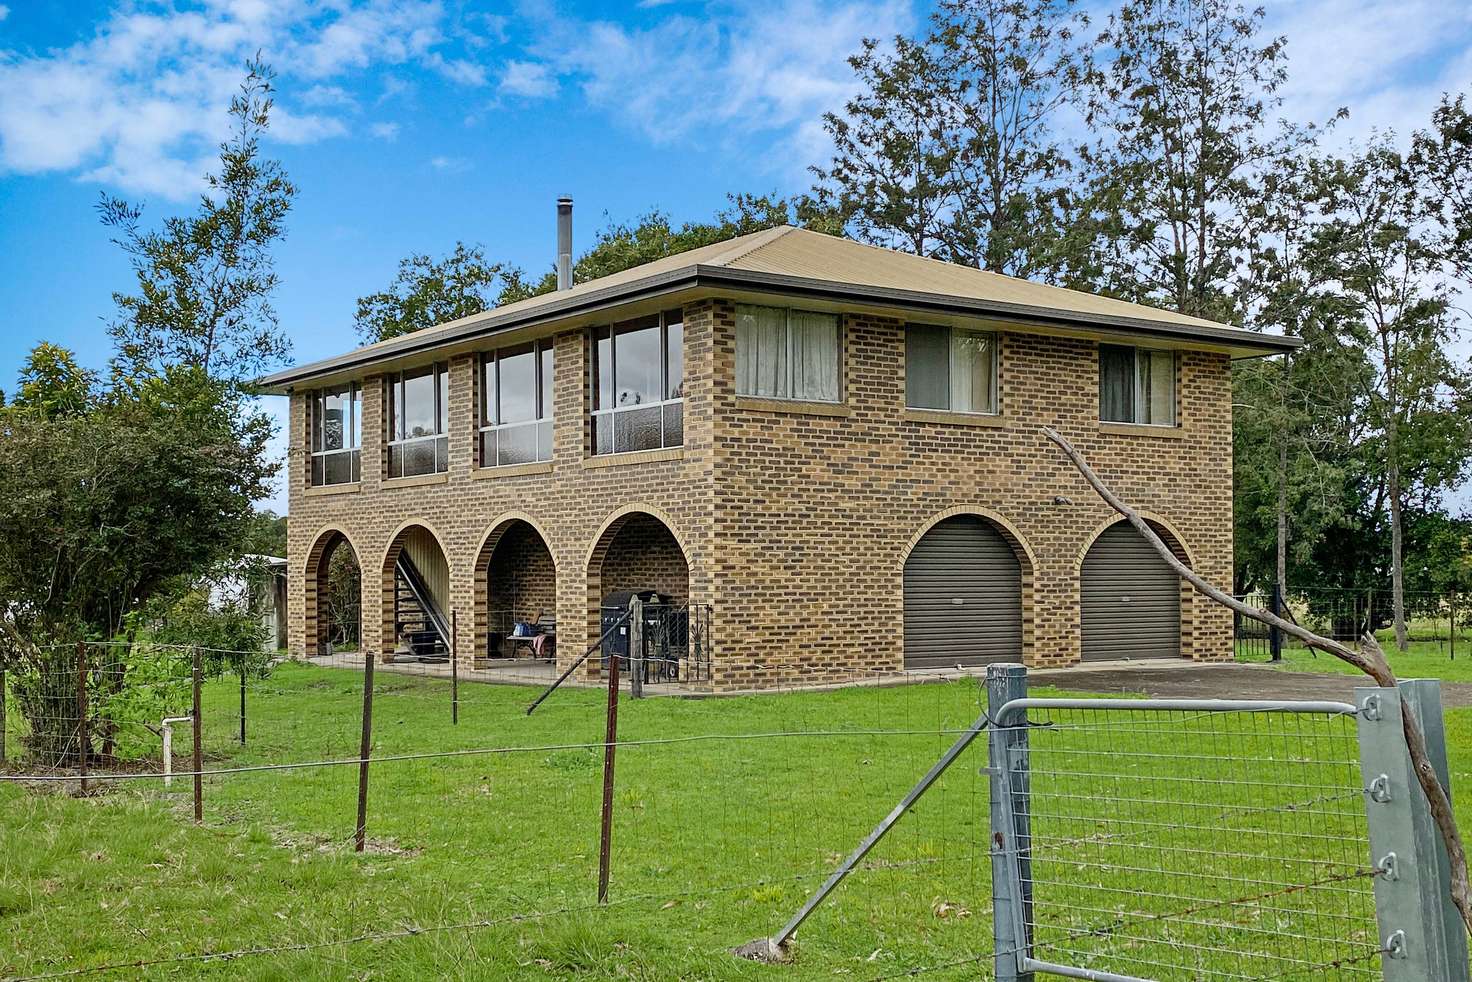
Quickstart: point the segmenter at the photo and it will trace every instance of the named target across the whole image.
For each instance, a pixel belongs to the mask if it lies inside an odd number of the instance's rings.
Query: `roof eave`
[[[727,287],[818,299],[860,301],[877,306],[985,317],[999,320],[1108,331],[1121,329],[1167,340],[1204,342],[1246,350],[1251,357],[1294,351],[1304,343],[1297,337],[1265,334],[1228,326],[1210,327],[1195,323],[1107,315],[848,283],[718,266],[696,264],[611,287],[556,299],[527,310],[487,311],[483,316],[467,319],[451,329],[411,334],[389,344],[357,349],[343,355],[279,371],[259,380],[263,394],[286,395],[299,383],[522,327],[529,327],[591,313],[607,307],[696,287]]]

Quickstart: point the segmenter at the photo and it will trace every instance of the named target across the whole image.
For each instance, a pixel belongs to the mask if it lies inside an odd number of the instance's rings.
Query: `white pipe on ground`
[[[167,717],[161,720],[163,767],[163,783],[166,788],[172,785],[172,736],[174,723],[193,722],[193,716]]]

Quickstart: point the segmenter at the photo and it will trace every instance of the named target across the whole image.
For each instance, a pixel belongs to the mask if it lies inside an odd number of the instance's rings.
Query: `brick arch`
[[[328,574],[331,558],[338,548],[346,545],[351,551],[360,571],[359,624],[359,645],[363,645],[362,601],[363,585],[362,576],[363,568],[361,551],[346,531],[338,526],[328,526],[319,530],[314,536],[306,559],[304,571],[303,640],[306,650],[304,654],[308,657],[320,654],[326,641],[327,622],[320,607],[320,601],[328,592]]]
[[[1200,605],[1210,602],[1200,595],[1182,578],[1179,583],[1181,647],[1182,656],[1193,659],[1200,659],[1205,653],[1196,651],[1196,623]],[[1153,512],[1137,508],[1140,514],[1177,558],[1189,568],[1196,569],[1196,565],[1184,538],[1174,524],[1164,517]],[[1075,558],[1073,584],[1076,611],[1081,612],[1081,583],[1083,562],[1098,538],[1107,530],[1129,520],[1116,514],[1097,525],[1085,539]],[[1081,646],[1081,617],[1080,613],[1079,636]]]
[[[962,516],[973,516],[984,520],[996,530],[1011,548],[1019,563],[1021,576],[1022,636],[1022,659],[1025,664],[1032,664],[1034,651],[1035,593],[1034,589],[1036,560],[1032,548],[1013,523],[992,509],[976,505],[964,505],[947,509],[925,520],[902,551],[896,572],[902,611],[904,594],[904,569],[913,550],[930,530],[947,519]]]
[[[631,522],[649,520],[661,527],[677,549],[684,564],[684,591],[686,601],[690,596],[690,583],[696,567],[696,559],[674,521],[661,509],[640,503],[620,507],[604,521],[595,536],[584,567],[587,589],[588,637],[590,642],[600,636],[600,608],[605,589],[604,570],[610,549]],[[649,584],[657,587],[661,584]]]
[[[425,530],[433,538],[453,577],[453,567],[450,563],[451,551],[447,548],[445,538],[429,522],[419,519],[412,519],[402,523],[390,534],[379,570],[380,610],[379,637],[379,658],[386,663],[392,659],[397,640],[395,633],[395,566],[404,546],[407,533],[417,528]]]
[[[488,653],[491,628],[489,612],[492,585],[489,573],[490,561],[506,532],[519,523],[529,527],[536,535],[550,558],[552,566],[553,586],[552,605],[554,613],[556,608],[556,582],[560,573],[557,567],[557,555],[551,546],[551,538],[544,526],[527,512],[511,511],[501,515],[492,522],[482,537],[473,561],[474,602],[473,629],[474,645],[472,657],[479,657]]]

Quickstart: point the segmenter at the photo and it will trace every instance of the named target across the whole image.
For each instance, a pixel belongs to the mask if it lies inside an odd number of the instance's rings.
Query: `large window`
[[[492,352],[483,356],[480,416],[480,463],[485,467],[518,464],[551,460],[553,427],[553,352],[551,340]]]
[[[969,413],[993,414],[997,413],[997,335],[990,333],[928,325],[909,325],[906,330],[906,403],[907,407]]]
[[[338,388],[318,390],[311,395],[311,463],[312,485],[321,486],[359,482],[361,475],[361,390],[355,382]]]
[[[443,363],[403,372],[390,376],[389,387],[389,478],[397,478],[439,473],[448,471],[448,376]]]
[[[835,315],[762,306],[738,305],[736,312],[737,394],[742,395],[798,400],[834,402],[839,401],[839,348],[838,321]]]
[[[1170,426],[1175,425],[1175,359],[1172,351],[1102,344],[1099,349],[1100,393],[1100,418],[1105,421]]]
[[[683,327],[681,310],[672,310],[663,314],[596,330],[593,389],[594,453],[605,454],[674,447],[683,445]]]

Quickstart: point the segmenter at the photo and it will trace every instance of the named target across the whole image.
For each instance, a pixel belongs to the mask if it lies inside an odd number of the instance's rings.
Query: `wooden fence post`
[[[452,725],[458,725],[459,692],[458,683],[458,641],[457,610],[451,609],[451,632],[450,652],[452,693]]]
[[[85,794],[88,789],[87,771],[88,761],[89,729],[87,723],[87,692],[86,687],[87,663],[86,642],[78,641],[76,647],[76,672],[77,692],[76,701],[77,717],[78,763],[81,793]]]
[[[7,689],[5,669],[0,668],[0,765],[4,765],[6,758],[6,731],[7,727],[6,704]]]
[[[617,735],[617,716],[619,689],[619,654],[604,658],[608,666],[608,693],[600,845],[599,853],[598,902],[606,905],[610,870],[612,813],[614,797],[614,772]]]
[[[202,773],[203,767],[202,744],[202,666],[200,649],[197,645],[192,647],[192,725],[193,747],[193,799],[194,819],[196,823],[202,823]]]
[[[239,675],[239,741],[242,746],[246,745],[247,729],[247,668],[244,652],[241,656]]]
[[[359,787],[357,809],[357,821],[355,829],[355,851],[361,853],[365,850],[369,771],[369,760],[372,744],[372,717],[375,656],[370,652],[364,651],[364,683],[360,751]]]

